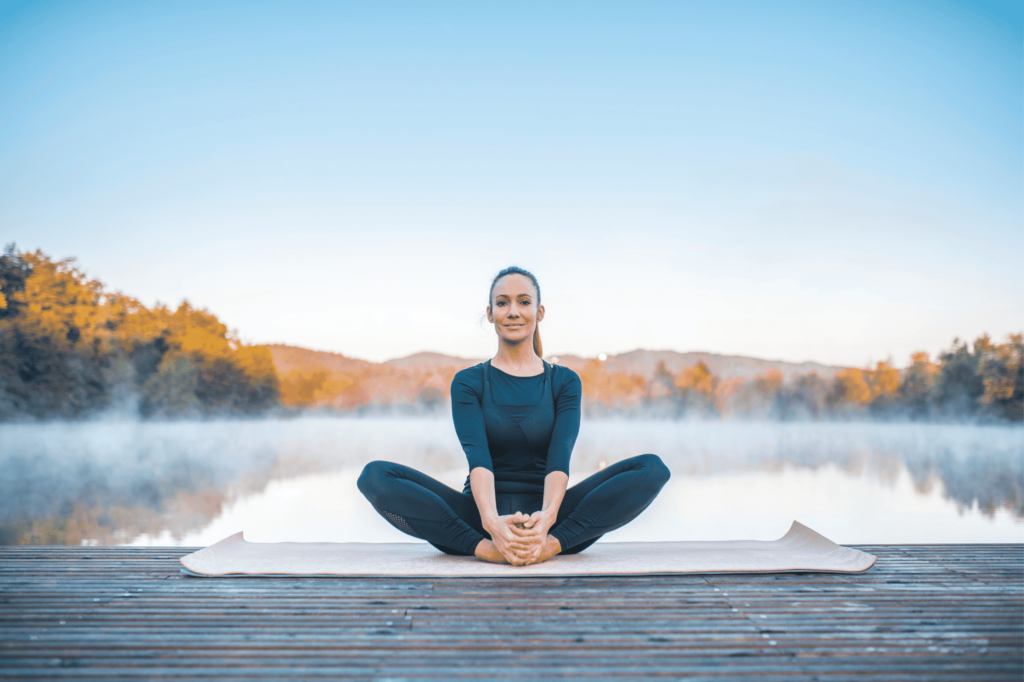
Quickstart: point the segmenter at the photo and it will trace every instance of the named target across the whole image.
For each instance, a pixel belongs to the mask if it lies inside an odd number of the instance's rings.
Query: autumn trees
[[[141,416],[197,416],[258,413],[276,406],[293,413],[314,408],[336,412],[446,410],[453,373],[472,362],[454,358],[425,365],[370,362],[284,346],[245,346],[211,313],[191,307],[186,301],[174,309],[159,305],[151,308],[128,296],[108,290],[76,268],[72,260],[53,261],[41,252],[20,253],[11,245],[0,255],[0,418],[74,418],[116,407]],[[753,377],[717,376],[704,360],[671,371],[663,361],[639,371],[609,370],[606,362],[576,358],[573,368],[582,376],[584,411],[591,416],[625,414],[672,418],[824,419],[829,418],[973,419],[1021,421],[1024,416],[1024,345],[1021,333],[996,344],[985,334],[971,345],[957,340],[934,361],[925,352],[913,353],[905,370],[883,361],[867,368],[844,368],[835,373],[784,374],[774,369]]]
[[[379,411],[401,413],[415,413],[435,411],[447,411],[450,397],[450,386],[456,372],[461,366],[452,366],[428,369],[397,367],[384,363],[360,362],[354,366],[343,369],[319,367],[293,368],[283,374],[280,381],[282,406],[292,409],[311,409],[334,412],[356,412]]]
[[[766,419],[878,418],[883,419],[969,419],[1021,421],[1024,417],[1024,335],[1012,334],[1001,344],[993,343],[986,334],[975,341],[972,347],[958,340],[933,363],[925,352],[913,353],[909,367],[900,371],[884,360],[868,368],[842,368],[829,379],[814,372],[798,375],[785,382],[781,371],[771,370],[747,380],[716,377],[703,361],[674,373],[660,362],[651,377],[606,371],[598,360],[589,361],[580,372],[584,392],[585,410],[594,415],[622,412],[660,416],[715,418],[732,417]]]
[[[278,379],[269,353],[264,347],[242,345],[214,315],[184,303],[174,310],[160,305],[150,309],[131,297],[105,290],[99,282],[87,278],[70,260],[53,261],[41,252],[20,253],[11,244],[0,258],[0,411],[0,419],[24,418],[77,417],[113,407],[127,407],[144,415],[193,416],[223,413],[254,413],[278,404]]]

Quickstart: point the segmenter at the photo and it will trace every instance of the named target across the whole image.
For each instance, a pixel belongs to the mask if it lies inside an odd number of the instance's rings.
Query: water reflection
[[[449,421],[441,419],[304,418],[291,420],[156,423],[110,422],[0,426],[0,544],[208,544],[241,529],[253,540],[400,541],[404,538],[375,515],[354,488],[360,466],[373,459],[388,459],[416,466],[458,488],[465,475],[464,459]],[[577,480],[618,459],[648,451],[662,455],[674,476],[657,502],[636,522],[610,536],[608,540],[697,539],[716,537],[774,537],[795,517],[843,542],[922,542],[1021,541],[1024,524],[1024,428],[1007,426],[817,423],[799,424],[757,423],[600,421],[585,423],[573,458],[572,479]]]

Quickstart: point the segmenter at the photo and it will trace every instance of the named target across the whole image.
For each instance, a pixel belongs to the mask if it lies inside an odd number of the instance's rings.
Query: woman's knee
[[[644,454],[636,458],[641,461],[651,484],[657,487],[658,491],[669,480],[671,473],[660,457],[654,454]]]
[[[366,498],[372,502],[385,489],[392,463],[383,461],[374,461],[365,465],[357,481],[357,486],[360,491]]]

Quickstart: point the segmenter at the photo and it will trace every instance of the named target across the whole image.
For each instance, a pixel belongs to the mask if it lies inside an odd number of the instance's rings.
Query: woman
[[[412,468],[388,462],[369,462],[358,480],[359,489],[382,516],[404,533],[423,539],[447,554],[472,555],[484,561],[522,566],[545,561],[558,554],[575,554],[587,548],[603,535],[630,522],[652,502],[671,474],[657,455],[647,454],[617,462],[567,490],[569,459],[578,434],[580,422],[581,381],[573,370],[543,362],[538,323],[545,318],[537,279],[526,270],[513,266],[499,272],[492,283],[486,315],[498,335],[498,351],[491,360],[457,372],[451,386],[453,422],[471,468],[462,494]]]

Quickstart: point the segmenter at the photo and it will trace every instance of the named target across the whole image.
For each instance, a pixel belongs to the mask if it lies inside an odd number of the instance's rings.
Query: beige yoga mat
[[[772,541],[703,541],[636,543],[596,543],[579,554],[558,556],[542,564],[520,567],[485,563],[474,558],[445,555],[426,543],[249,543],[239,532],[211,546],[180,558],[186,573],[202,576],[264,576],[287,575],[334,576],[476,577],[681,574],[691,573],[784,572],[861,572],[872,566],[877,557],[858,550],[840,546],[795,520],[783,538]]]

